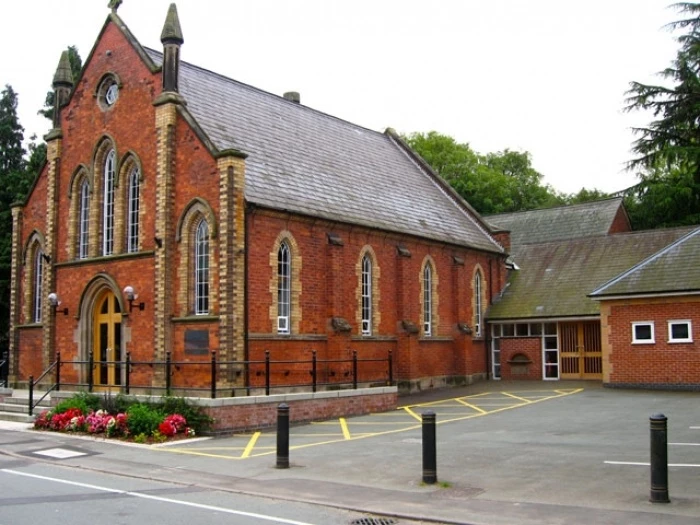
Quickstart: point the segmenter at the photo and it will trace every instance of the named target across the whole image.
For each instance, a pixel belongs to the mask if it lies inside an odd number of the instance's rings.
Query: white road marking
[[[678,446],[700,446],[700,443],[669,443],[669,445]]]
[[[650,463],[646,462],[635,462],[613,461],[604,461],[605,464],[616,465],[644,466],[650,466]],[[668,464],[668,467],[685,467],[700,468],[700,464]]]
[[[0,471],[10,474],[75,486],[105,492],[130,496],[145,499],[180,505],[218,512],[260,519],[277,523],[291,525],[314,525],[308,523],[255,513],[252,513],[230,509],[180,500],[115,489],[89,484],[59,479],[17,471],[9,469],[2,469]]]
[[[86,453],[74,451],[69,450],[60,448],[54,448],[33,452],[36,454],[50,457],[60,459],[65,459],[87,455]]]

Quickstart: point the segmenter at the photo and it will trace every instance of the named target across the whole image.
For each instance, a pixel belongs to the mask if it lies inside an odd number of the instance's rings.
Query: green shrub
[[[207,415],[200,406],[193,405],[188,403],[186,399],[173,397],[165,397],[158,405],[166,415],[175,414],[183,415],[187,422],[187,426],[193,429],[197,435],[209,429],[213,422],[212,418]]]
[[[91,411],[97,411],[100,407],[100,400],[99,396],[85,392],[79,392],[69,398],[65,399],[57,404],[51,413],[58,414],[74,408],[80,409],[83,414],[86,415]]]
[[[163,421],[165,415],[160,409],[144,404],[138,403],[130,406],[127,411],[127,422],[130,433],[136,436],[140,434],[151,435],[158,429],[159,424]]]
[[[125,413],[131,405],[135,403],[135,401],[131,401],[121,394],[113,395],[105,393],[101,401],[101,408],[108,413],[115,415],[119,413]]]

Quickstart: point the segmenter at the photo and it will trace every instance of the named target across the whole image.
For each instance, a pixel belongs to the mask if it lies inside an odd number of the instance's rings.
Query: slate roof
[[[489,226],[449,188],[426,169],[402,147],[400,140],[391,134],[372,131],[263,91],[185,62],[181,62],[179,84],[186,108],[217,150],[235,149],[246,154],[246,201],[266,207],[427,238],[486,251],[502,253],[503,249],[489,234]],[[162,64],[162,53],[152,50],[144,49],[156,64]]]
[[[605,284],[591,293],[591,297],[602,299],[612,296],[621,296],[676,293],[695,293],[700,292],[700,227]]]
[[[514,259],[520,269],[512,273],[509,284],[498,301],[493,304],[488,313],[488,321],[503,320],[589,316],[599,316],[599,302],[587,297],[591,291],[687,234],[691,228],[677,228],[618,234],[547,243],[522,245],[518,249]]]
[[[511,247],[516,247],[526,244],[539,243],[604,235],[608,234],[616,216],[622,205],[622,197],[559,207],[485,216],[485,220],[495,228],[511,231]]]

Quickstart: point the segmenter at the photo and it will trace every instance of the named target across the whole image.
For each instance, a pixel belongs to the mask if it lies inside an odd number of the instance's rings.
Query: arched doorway
[[[122,385],[122,328],[121,324],[122,318],[121,308],[117,296],[110,290],[106,290],[99,295],[95,304],[93,319],[93,353],[95,364],[93,371],[93,382],[96,390],[106,389],[110,387]]]

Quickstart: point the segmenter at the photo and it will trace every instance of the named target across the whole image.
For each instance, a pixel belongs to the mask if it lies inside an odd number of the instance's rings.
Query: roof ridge
[[[597,288],[588,295],[592,296],[602,293],[605,289],[619,282],[634,273],[640,270],[678,246],[684,243],[691,238],[700,233],[700,227],[698,227],[672,242],[665,247],[630,268]]]
[[[385,136],[383,132],[362,126],[350,121],[330,114],[307,105],[290,101],[279,95],[233,78],[226,75],[188,61],[181,60],[181,64],[214,76],[238,85],[251,91],[266,95],[290,105],[339,121],[349,125],[355,128],[381,136]],[[154,54],[162,58],[163,52],[144,46],[143,46],[146,51]]]
[[[570,209],[576,207],[582,207],[597,204],[607,203],[607,201],[617,200],[622,201],[624,197],[609,197],[607,198],[579,203],[569,204],[563,204],[546,208],[539,208],[527,210],[522,210],[510,212],[504,212],[496,214],[485,215],[484,217],[491,219],[492,218],[501,216],[523,214],[528,213],[541,212],[553,210],[557,210],[566,208]]]

